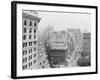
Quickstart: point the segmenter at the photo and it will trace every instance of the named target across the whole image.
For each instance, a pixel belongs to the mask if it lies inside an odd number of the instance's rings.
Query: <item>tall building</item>
[[[82,45],[83,50],[83,54],[81,55],[85,56],[90,57],[91,49],[91,33],[83,33],[83,47]]]
[[[91,66],[91,33],[83,33],[83,41],[82,50],[83,48],[81,55],[81,57],[78,61],[78,65],[81,66]]]
[[[37,36],[38,32],[37,31],[39,21],[40,23],[40,18],[38,17],[38,13],[37,12],[29,11],[23,11],[22,14],[22,60],[23,58],[22,63],[22,68],[23,70],[28,69],[33,69],[38,67],[38,37]]]
[[[65,57],[64,59],[65,55],[65,52],[67,49],[68,48],[67,43],[67,35],[65,31],[60,31],[56,32],[54,31],[50,33],[49,36],[49,40],[48,43],[49,47],[48,51],[49,49],[48,53],[50,54],[48,54],[50,62],[50,66],[53,67],[58,67],[60,66],[56,66],[62,64],[65,62]]]

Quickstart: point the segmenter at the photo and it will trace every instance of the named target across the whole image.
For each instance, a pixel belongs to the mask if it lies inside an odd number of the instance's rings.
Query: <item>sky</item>
[[[64,30],[66,30],[68,28],[81,28],[79,29],[83,32],[91,32],[91,14],[85,14],[73,13],[69,13],[65,12],[67,13],[54,12],[38,11],[38,14],[41,19],[39,25],[39,31],[44,31],[42,30],[49,26],[52,26],[55,31]]]

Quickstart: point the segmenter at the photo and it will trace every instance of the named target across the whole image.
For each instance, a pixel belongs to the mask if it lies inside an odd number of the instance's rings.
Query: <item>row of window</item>
[[[27,62],[27,57],[23,58],[23,63],[26,62]]]
[[[23,35],[23,40],[26,40],[26,35]],[[32,35],[29,35],[29,39],[32,39]],[[36,39],[36,35],[34,35],[34,39]]]
[[[59,46],[67,45],[67,41],[66,43],[62,43],[58,42],[60,43],[52,43],[52,45],[61,45]]]
[[[29,50],[29,52],[28,51],[28,50],[24,50],[23,51],[23,55],[27,55],[28,54],[26,53],[32,53],[32,48],[30,49]],[[37,48],[36,47],[33,49],[34,51],[33,52],[36,51]]]
[[[26,47],[28,47],[28,45],[31,46],[33,45],[31,44],[36,45],[37,43],[37,41],[35,41],[31,42],[23,43],[23,48]]]
[[[23,33],[26,33],[27,32],[27,28],[23,28]],[[29,28],[29,33],[32,33],[32,28]],[[36,27],[34,30],[34,33],[36,33]]]
[[[32,62],[30,62],[29,65],[29,67],[32,66]],[[36,62],[36,58],[33,62],[34,65]]]
[[[29,49],[29,53],[32,53],[32,49],[33,48]]]
[[[27,69],[27,63],[24,67],[23,65],[23,70]]]
[[[24,58],[23,59],[23,63],[27,62],[29,60],[32,60],[32,55],[29,56]],[[36,56],[36,52],[33,56],[34,59]],[[27,59],[28,57],[28,60]],[[34,61],[33,62],[34,64]]]
[[[32,62],[30,62],[29,65],[29,67],[32,66]]]
[[[27,50],[23,50],[23,55],[27,55]]]
[[[32,58],[32,54],[30,57],[29,55],[29,60],[33,59]]]
[[[27,63],[26,65],[23,66],[23,70],[27,69],[28,67]],[[30,62],[29,65],[29,67],[32,66],[32,62]],[[36,62],[36,60],[34,60],[33,63],[34,65]]]
[[[37,23],[35,21],[34,24],[31,20],[29,23],[29,26],[33,26],[36,27],[37,25]],[[28,24],[28,23],[25,19],[24,21],[24,25],[27,26]]]

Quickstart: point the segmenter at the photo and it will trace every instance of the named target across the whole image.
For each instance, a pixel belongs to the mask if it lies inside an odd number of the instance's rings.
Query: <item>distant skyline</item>
[[[52,28],[56,31],[62,30],[66,30],[68,28],[78,28],[83,32],[91,32],[91,14],[85,14],[73,13],[69,13],[65,12],[67,13],[52,12],[41,12],[43,11],[39,12],[41,11],[37,11],[39,16],[41,19],[39,25],[39,29],[38,27],[39,31],[44,31],[42,30],[49,26],[54,27]]]

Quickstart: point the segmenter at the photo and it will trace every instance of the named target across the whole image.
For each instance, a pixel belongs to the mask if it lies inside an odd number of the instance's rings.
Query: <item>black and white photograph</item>
[[[17,18],[15,21],[16,25],[14,24],[16,27],[16,40],[17,38],[16,46],[17,50],[15,58],[14,57],[16,68],[14,65],[13,72],[17,73],[13,76],[16,77],[38,77],[42,76],[46,77],[46,75],[48,76],[59,75],[69,75],[86,73],[87,74],[96,73],[96,68],[97,62],[96,57],[97,59],[96,44],[96,26],[97,28],[96,21],[96,11],[97,7],[95,6],[83,6],[71,5],[49,4],[35,3],[31,3],[30,1],[30,4],[26,3],[20,3],[19,1],[19,5],[17,2],[17,7],[15,11],[16,17]],[[14,56],[14,54],[11,55]]]
[[[64,68],[73,67],[91,66],[91,14],[87,13],[80,13],[64,12],[66,13],[60,12],[52,12],[28,10],[24,10],[22,11],[23,23],[23,32],[22,36],[23,42],[22,41],[23,48],[22,46],[22,51],[23,59],[22,57],[23,65],[22,63],[23,70],[28,69],[37,69],[54,68],[61,68],[66,67]]]

